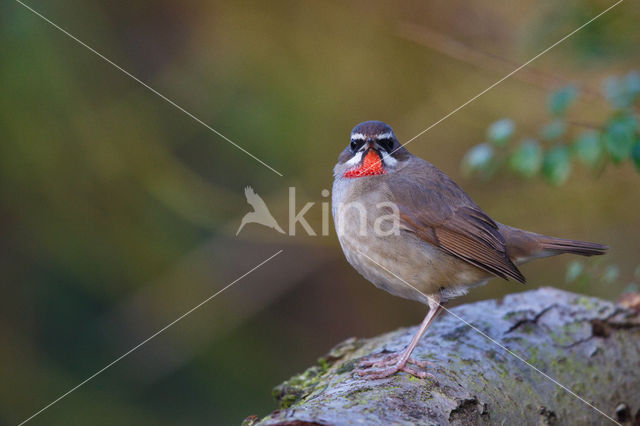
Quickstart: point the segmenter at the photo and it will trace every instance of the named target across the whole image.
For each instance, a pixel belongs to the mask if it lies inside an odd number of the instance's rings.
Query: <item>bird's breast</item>
[[[426,303],[428,295],[439,293],[449,294],[453,296],[463,294],[468,286],[481,282],[486,278],[486,273],[424,241],[402,227],[398,216],[394,222],[392,209],[387,204],[393,199],[382,184],[374,190],[340,182],[335,182],[333,190],[333,204],[332,208],[337,235],[346,258],[357,271],[376,286],[394,295]]]

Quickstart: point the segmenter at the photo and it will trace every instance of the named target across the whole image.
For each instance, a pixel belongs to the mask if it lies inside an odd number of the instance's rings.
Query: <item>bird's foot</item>
[[[437,382],[436,376],[423,370],[429,366],[435,365],[430,362],[417,360],[409,357],[406,361],[402,361],[403,352],[399,352],[386,355],[382,354],[378,354],[363,360],[359,364],[359,368],[353,371],[358,375],[368,379],[379,379],[388,377],[400,371],[408,373],[416,377],[423,379],[428,377]]]

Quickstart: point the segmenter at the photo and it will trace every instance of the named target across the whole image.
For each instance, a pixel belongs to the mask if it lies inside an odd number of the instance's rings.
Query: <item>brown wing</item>
[[[507,255],[505,240],[496,223],[480,209],[462,189],[443,173],[432,165],[417,158],[413,158],[402,174],[393,173],[387,180],[390,191],[398,206],[403,227],[425,241],[463,260],[504,279],[510,277],[524,283],[524,277]]]

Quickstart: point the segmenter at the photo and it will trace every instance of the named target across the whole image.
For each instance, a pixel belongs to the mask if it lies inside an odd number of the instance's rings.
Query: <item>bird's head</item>
[[[394,172],[398,167],[400,163],[407,160],[409,156],[408,152],[399,143],[391,127],[380,121],[366,121],[355,126],[351,133],[349,144],[340,155],[334,170],[336,176],[348,178],[356,178],[380,175]]]

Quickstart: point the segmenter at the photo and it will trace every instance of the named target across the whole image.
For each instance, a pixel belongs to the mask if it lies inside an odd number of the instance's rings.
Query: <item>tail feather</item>
[[[606,245],[596,243],[565,239],[550,237],[545,237],[539,240],[544,251],[552,252],[550,254],[570,253],[584,256],[603,255],[610,248]]]

